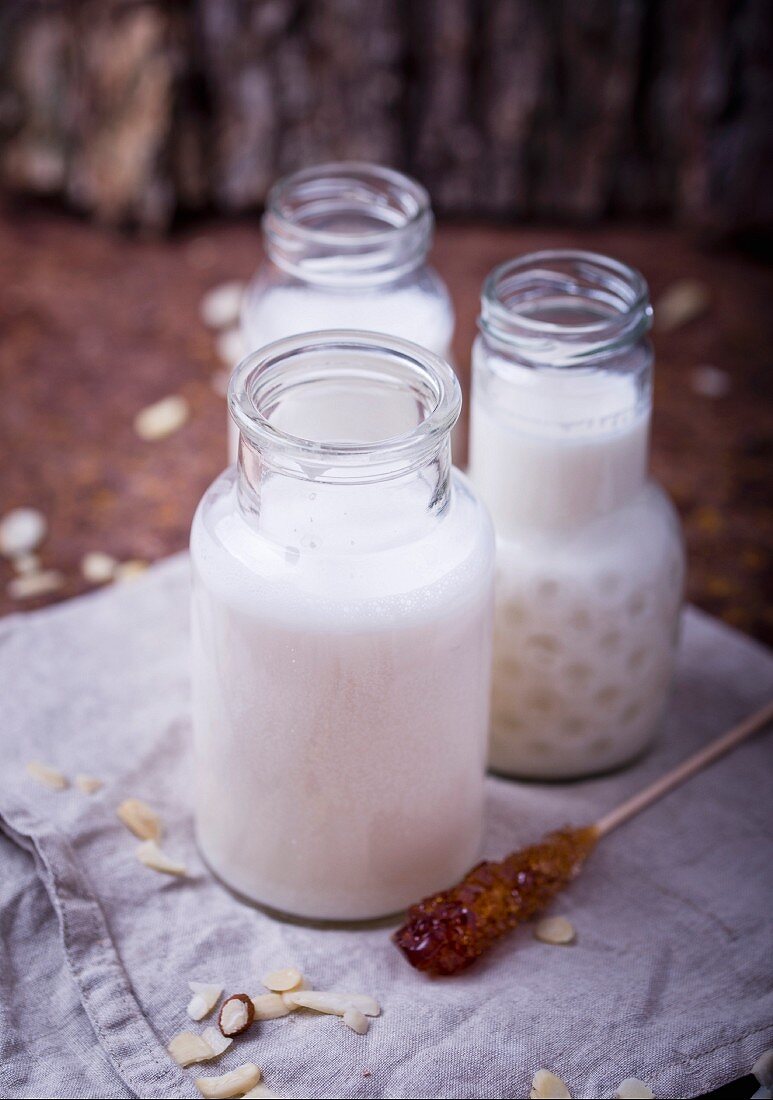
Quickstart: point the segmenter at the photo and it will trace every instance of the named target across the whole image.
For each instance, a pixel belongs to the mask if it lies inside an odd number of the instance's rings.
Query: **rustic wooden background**
[[[440,213],[589,220],[607,214],[666,214],[712,235],[757,232],[773,224],[773,127],[773,6],[769,0],[3,0],[0,4],[0,177],[7,188],[59,198],[103,222],[163,231],[181,211],[240,212],[258,207],[275,177],[305,164],[352,156],[408,169],[428,186]]]
[[[79,567],[86,551],[106,550],[120,559],[155,560],[186,546],[192,513],[202,492],[226,462],[226,407],[217,385],[221,368],[213,333],[203,325],[198,312],[203,292],[227,279],[249,277],[262,257],[258,219],[206,221],[179,231],[168,241],[133,240],[59,214],[8,208],[0,219],[0,431],[4,459],[0,490],[0,515],[15,505],[37,506],[47,516],[51,532],[42,549],[43,566],[64,572],[64,587],[47,599],[59,599],[88,589]],[[690,234],[673,228],[633,225],[592,228],[496,228],[478,223],[440,225],[433,258],[450,285],[458,316],[455,352],[466,389],[480,284],[492,266],[510,256],[540,247],[594,247],[639,267],[649,279],[657,309],[676,281],[689,277],[703,290],[704,308],[669,331],[655,330],[657,360],[653,458],[655,471],[677,502],[688,540],[690,599],[728,622],[773,644],[773,364],[773,269],[739,253],[698,250]],[[138,410],[169,394],[183,394],[192,409],[188,423],[167,438],[150,443],[137,437],[132,424]],[[39,605],[46,600],[13,600],[6,591],[13,572],[5,561],[0,562],[0,613]]]

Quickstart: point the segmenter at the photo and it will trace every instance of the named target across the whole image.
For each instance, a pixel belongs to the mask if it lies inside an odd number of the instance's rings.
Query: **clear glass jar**
[[[490,764],[496,771],[533,778],[569,778],[610,769],[635,758],[652,740],[671,680],[683,586],[684,558],[679,526],[672,504],[647,474],[652,392],[652,351],[647,337],[652,315],[646,283],[639,273],[605,256],[569,250],[530,254],[496,268],[484,284],[479,332],[474,349],[469,476],[492,513],[497,534],[497,582]]]
[[[375,334],[345,331],[307,334],[275,343],[243,360],[230,381],[229,406],[240,433],[239,461],[214,482],[198,508],[192,527],[194,732],[197,767],[196,821],[200,847],[213,872],[240,894],[274,910],[314,920],[365,920],[388,914],[455,881],[476,859],[481,836],[490,688],[495,540],[488,514],[450,458],[450,433],[462,403],[458,383],[447,363],[416,345]]]
[[[293,174],[277,183],[269,193],[263,224],[266,259],[246,291],[242,308],[242,339],[248,352],[275,340],[308,331],[346,328],[379,332],[413,341],[449,361],[455,314],[445,284],[427,262],[434,225],[428,193],[419,183],[396,171],[367,163],[345,162],[316,166]],[[237,429],[231,422],[229,440],[231,459],[236,460]]]

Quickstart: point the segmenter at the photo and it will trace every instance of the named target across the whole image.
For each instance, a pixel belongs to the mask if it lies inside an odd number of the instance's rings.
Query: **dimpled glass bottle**
[[[449,360],[454,327],[453,307],[444,282],[427,263],[434,223],[429,197],[422,185],[397,171],[369,163],[345,162],[317,165],[290,175],[275,184],[268,196],[263,224],[266,259],[247,289],[242,308],[242,340],[247,352],[277,339],[308,331],[346,328],[375,331],[410,340]],[[229,431],[231,461],[235,460],[239,434],[231,420]]]
[[[232,378],[228,402],[240,434],[239,461],[212,484],[199,506],[192,528],[194,737],[197,768],[196,820],[199,844],[212,869],[239,894],[281,912],[317,921],[379,918],[456,881],[477,857],[481,836],[489,709],[495,548],[491,521],[463,475],[450,466],[450,433],[462,402],[455,374],[442,359],[410,343],[368,333],[331,331],[282,340],[245,359]]]
[[[611,769],[635,758],[652,741],[672,677],[684,573],[683,547],[675,511],[664,493],[648,476],[648,446],[652,399],[652,351],[647,337],[652,315],[646,282],[637,272],[611,259],[585,252],[561,251],[527,255],[495,269],[484,285],[478,337],[473,352],[470,477],[491,511],[497,533],[496,613],[490,763],[495,770],[522,777],[567,779]]]

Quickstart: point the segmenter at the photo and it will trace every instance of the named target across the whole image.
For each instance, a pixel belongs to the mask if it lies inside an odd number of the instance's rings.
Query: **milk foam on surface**
[[[632,378],[579,369],[533,370],[509,365],[498,374],[496,361],[483,386],[476,377],[471,419],[470,477],[495,518],[498,548],[490,763],[495,770],[535,778],[564,778],[606,770],[632,758],[648,744],[665,700],[671,676],[684,576],[683,553],[674,510],[663,493],[646,475],[650,409],[640,407]]]

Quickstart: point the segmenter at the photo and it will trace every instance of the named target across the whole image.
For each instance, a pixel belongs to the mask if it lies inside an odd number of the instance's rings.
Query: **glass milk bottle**
[[[306,331],[346,328],[376,331],[415,342],[448,360],[454,328],[453,308],[445,284],[427,262],[434,224],[428,193],[417,182],[396,171],[368,163],[344,162],[316,166],[293,174],[277,183],[269,194],[262,226],[267,258],[246,291],[242,309],[242,337],[245,351],[256,350],[271,341]],[[235,424],[229,423],[230,460],[236,459],[238,435]]]
[[[651,401],[652,351],[647,337],[652,315],[646,283],[636,271],[603,256],[570,250],[531,254],[496,268],[484,285],[478,335],[473,352],[470,478],[493,514],[498,548],[490,764],[495,770],[522,777],[569,778],[607,770],[634,759],[652,740],[672,676],[685,563],[677,517],[664,492],[647,476]]]
[[[198,508],[192,527],[194,736],[197,771],[196,820],[201,851],[216,875],[241,895],[274,910],[308,919],[349,920],[379,918],[454,882],[475,862],[480,844],[489,711],[495,546],[490,518],[463,475],[450,465],[450,432],[462,404],[458,382],[444,360],[413,344],[369,332],[316,332],[279,341],[246,358],[232,376],[228,405],[240,432],[239,460],[214,482]]]

